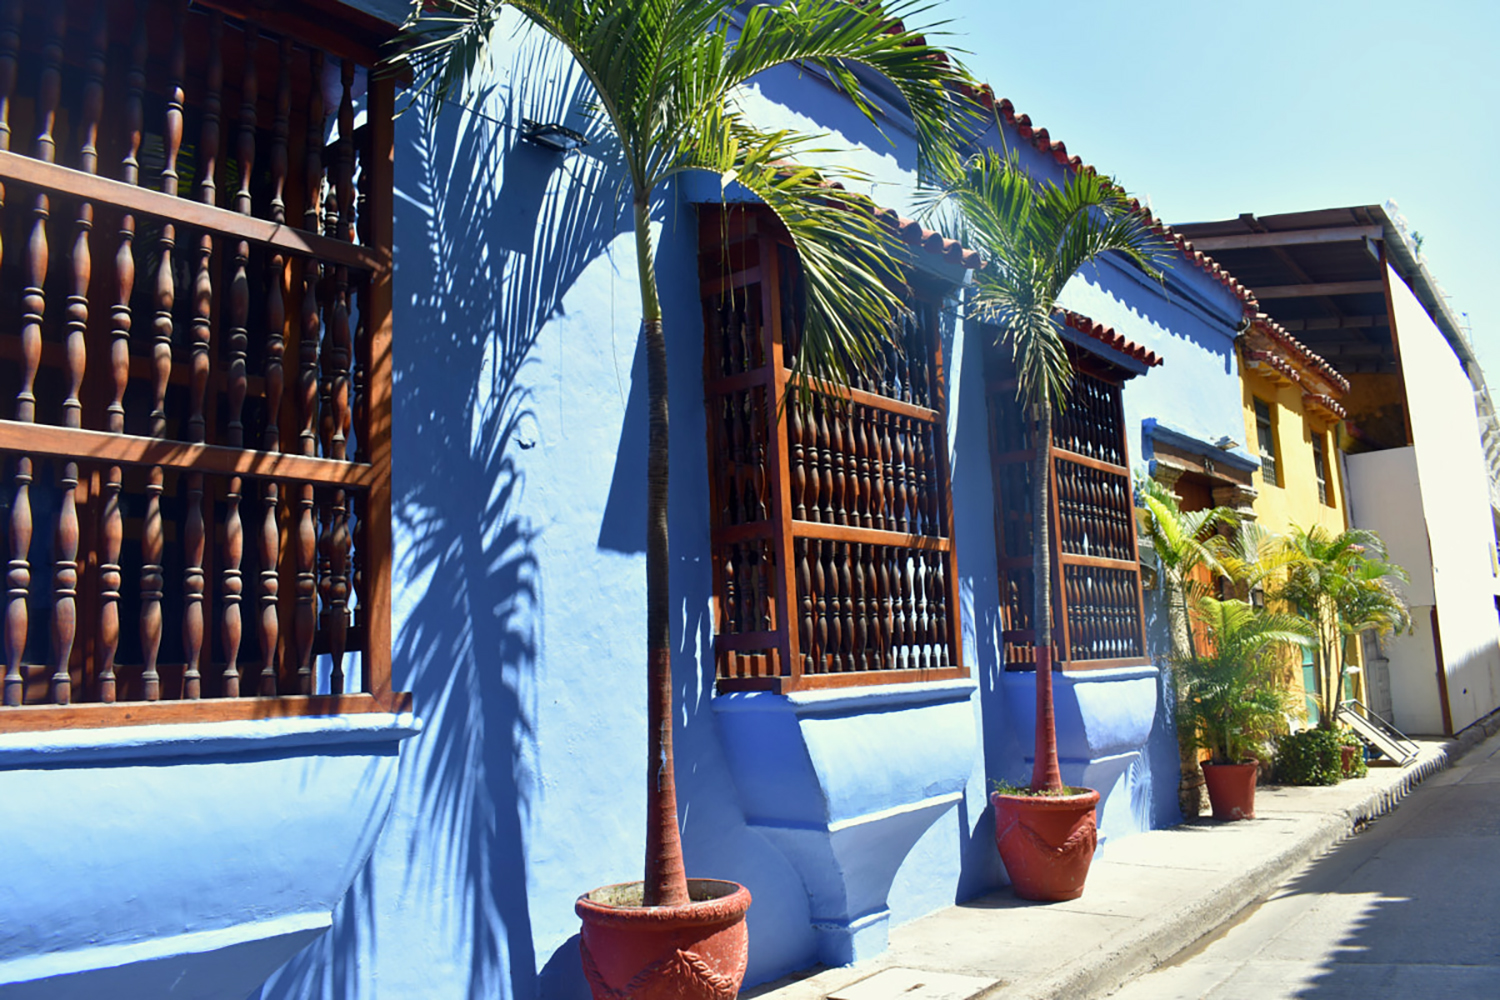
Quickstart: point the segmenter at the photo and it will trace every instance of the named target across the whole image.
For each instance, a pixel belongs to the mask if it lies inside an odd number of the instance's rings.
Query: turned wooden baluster
[[[266,697],[276,693],[276,652],[281,641],[281,613],[277,607],[282,587],[277,565],[281,558],[281,524],[278,520],[282,487],[274,480],[267,480],[261,517],[260,551],[261,561],[261,674],[256,693]],[[282,284],[287,268],[287,258],[280,252],[274,252],[266,276],[266,430],[260,445],[267,451],[281,451],[281,405],[288,379],[283,365],[287,344],[284,328],[287,320],[287,302]],[[283,37],[276,72],[276,122],[272,129],[272,223],[287,224],[287,143],[291,117],[291,38]]]
[[[312,652],[316,626],[316,531],[314,519],[314,490],[311,483],[300,483],[296,536],[297,569],[294,638],[297,661],[297,688],[299,695],[313,693]],[[318,262],[311,257],[304,260],[300,327],[298,397],[302,426],[299,436],[299,453],[309,457],[317,455],[319,341],[321,324],[318,307],[318,288],[321,276]],[[321,232],[324,113],[320,87],[315,84],[322,79],[323,53],[315,49],[310,55],[309,78],[316,83],[310,88],[307,120],[305,177],[307,185],[303,228],[310,232]]]
[[[825,400],[825,413],[830,441],[824,453],[830,469],[830,509],[832,522],[841,525],[848,525],[845,468],[845,445],[843,433],[843,416],[840,405],[836,400],[829,398]]]
[[[865,622],[864,591],[864,546],[844,546],[844,556],[849,566],[849,607],[850,619],[849,670],[867,670],[871,668],[865,655],[870,641],[870,633]]]
[[[915,419],[902,417],[901,422],[901,437],[903,441],[905,454],[903,482],[906,495],[905,501],[908,526],[908,531],[913,534],[921,534],[926,530],[922,522],[922,512],[920,500],[920,467],[922,463],[922,455],[920,443],[920,425]]]
[[[343,694],[345,677],[343,666],[349,622],[348,599],[349,590],[348,567],[351,540],[347,492],[341,488],[334,491],[329,544],[330,578],[330,645],[332,694]],[[341,265],[334,270],[334,304],[331,349],[328,353],[330,394],[332,408],[330,457],[335,460],[345,461],[350,419],[349,393],[352,346],[349,312],[349,276],[347,267]],[[354,242],[355,188],[354,184],[353,103],[354,63],[346,57],[341,60],[342,95],[338,113],[337,238]]]
[[[838,563],[838,543],[829,541],[823,544],[824,579],[827,592],[828,641],[826,647],[830,671],[839,671],[843,669],[842,657],[843,643],[843,610]]]
[[[891,548],[890,553],[890,570],[889,581],[891,600],[892,630],[892,668],[903,669],[908,666],[908,646],[910,642],[906,612],[906,600],[909,584],[909,577],[905,575],[904,570],[909,553],[907,549]]]
[[[201,660],[205,629],[204,603],[206,584],[204,568],[206,533],[204,510],[204,474],[192,470],[186,474],[187,507],[183,546],[184,560],[184,596],[183,637],[185,661],[183,697],[191,700],[201,697]],[[210,366],[211,322],[213,302],[212,259],[214,244],[213,235],[205,230],[199,238],[193,300],[193,315],[189,329],[189,397],[188,440],[197,444],[206,441],[205,401]],[[223,70],[222,53],[223,13],[215,10],[209,16],[208,62],[198,157],[199,199],[208,206],[217,204],[216,174],[220,143],[220,119]]]
[[[931,627],[929,602],[927,595],[927,566],[924,552],[912,549],[910,561],[911,565],[914,633],[914,645],[912,653],[912,667],[917,668],[927,668],[930,664],[930,637]]]
[[[257,691],[263,697],[278,693],[277,654],[280,634],[278,565],[280,556],[279,484],[268,479],[264,486],[263,510],[259,544],[261,566],[259,632],[263,660]],[[261,447],[268,452],[280,451],[279,417],[284,393],[285,309],[283,282],[287,260],[281,252],[272,253],[267,274],[267,294],[265,306],[266,352],[264,387],[266,423]],[[281,226],[286,223],[285,186],[288,173],[288,146],[291,93],[290,81],[292,46],[290,38],[282,38],[279,49],[276,109],[270,158],[272,183],[271,220]]]
[[[750,413],[749,437],[751,448],[751,476],[755,498],[756,520],[764,520],[768,518],[770,510],[766,461],[765,432],[767,421],[764,392],[752,390],[748,398]]]
[[[870,545],[858,544],[854,547],[854,565],[852,569],[854,592],[855,636],[854,651],[857,669],[867,671],[871,669],[870,647],[878,639],[871,627],[872,607],[869,600],[872,583]]]
[[[813,408],[808,433],[815,447],[810,448],[809,473],[815,508],[814,520],[830,524],[834,523],[833,484],[833,462],[827,397],[818,394],[813,396]]]
[[[839,670],[849,671],[855,669],[854,648],[855,624],[851,566],[851,552],[849,543],[836,544],[836,566],[838,575],[839,603],[842,625],[839,648]]]
[[[331,457],[334,432],[333,387],[331,356],[333,352],[337,302],[332,265],[325,265],[319,290],[320,308],[324,315],[324,338],[319,381],[319,437],[321,453],[325,458]],[[319,528],[318,541],[317,582],[319,605],[319,628],[328,634],[332,609],[332,547],[334,511],[332,503],[325,503],[318,511]],[[330,169],[330,180],[324,188],[324,235],[335,239],[339,230],[336,179],[337,161]]]
[[[948,594],[945,577],[947,556],[940,553],[935,553],[930,556],[933,570],[932,577],[932,587],[934,614],[934,640],[936,651],[937,667],[952,666],[948,633],[949,619]]]
[[[886,525],[884,509],[884,462],[880,430],[881,410],[870,407],[861,407],[861,433],[866,440],[869,481],[866,487],[869,516],[866,526],[885,531]]]
[[[225,697],[240,696],[239,652],[243,636],[242,606],[244,530],[240,511],[243,483],[241,476],[231,476],[226,494],[224,550],[222,626],[225,666],[221,678]],[[229,357],[227,376],[228,415],[225,444],[235,449],[244,447],[243,408],[248,389],[247,367],[249,295],[248,267],[250,250],[248,240],[237,241],[227,299],[230,330],[227,338]],[[241,86],[242,98],[236,144],[239,184],[234,196],[235,211],[248,217],[254,213],[250,185],[254,168],[256,116],[258,89],[255,55],[259,39],[259,25],[250,22],[244,29],[244,73]]]
[[[900,531],[912,534],[920,534],[920,529],[917,511],[913,502],[914,492],[912,486],[914,449],[906,418],[891,414],[892,434],[896,460],[895,483],[895,506]]]
[[[734,555],[736,570],[736,594],[737,600],[736,619],[739,631],[746,632],[755,630],[754,612],[755,570],[750,557],[750,548],[747,543],[734,546]]]
[[[818,437],[818,411],[816,397],[810,397],[805,404],[800,400],[795,404],[804,423],[802,435],[805,448],[804,473],[805,519],[815,522],[822,522],[821,453]]]
[[[32,461],[28,455],[17,458],[10,523],[10,558],[7,575],[6,643],[7,665],[4,687],[5,705],[21,705],[24,694],[24,677],[21,668],[29,631],[28,602],[30,582],[29,552],[33,531],[29,490],[32,479]],[[24,291],[21,342],[24,370],[22,386],[16,397],[16,420],[34,422],[35,400],[32,389],[40,359],[40,317],[38,310],[45,300],[37,301],[47,265],[44,256],[40,261],[42,278],[36,278],[38,260],[35,248],[29,246],[26,268],[33,285]],[[0,108],[0,142],[7,151],[10,145],[9,115],[16,82],[21,10],[20,0],[9,0],[0,11],[0,89],[5,103]],[[47,197],[39,192],[33,204],[32,242],[40,235],[42,254],[46,251],[45,223],[48,210]]]
[[[803,644],[810,654],[812,672],[820,673],[825,671],[824,651],[826,647],[827,625],[826,617],[827,611],[826,598],[824,593],[825,581],[822,562],[821,541],[809,538],[805,543],[805,552],[811,580],[810,590],[813,617],[811,625],[802,637]]]
[[[851,433],[855,440],[855,451],[859,472],[860,524],[867,528],[874,527],[877,504],[874,498],[872,466],[878,463],[878,457],[874,453],[877,446],[872,435],[867,432],[868,408],[861,406],[851,408],[853,427]]]
[[[3,685],[3,701],[5,705],[20,705],[23,699],[24,679],[20,669],[27,633],[27,601],[30,573],[28,557],[31,538],[29,487],[31,480],[30,458],[22,457],[17,460],[15,488],[9,525],[11,558],[7,567],[7,600],[5,630],[6,668]],[[21,14],[21,0],[6,0],[0,7],[0,150],[9,151],[11,134],[10,119],[11,101],[15,90]],[[0,214],[4,208],[5,186],[0,182]],[[17,398],[18,418],[24,402]]]
[[[888,670],[885,592],[883,563],[885,556],[885,547],[871,544],[866,546],[863,567],[868,589],[867,600],[867,611],[869,618],[869,636],[870,670]]]
[[[941,424],[935,423],[924,424],[927,445],[925,471],[927,486],[924,494],[931,534],[941,537],[948,537],[947,511],[942,499],[943,494],[939,466],[940,450],[947,445]]]
[[[64,461],[60,474],[61,499],[54,542],[53,671],[50,690],[55,704],[69,704],[72,687],[69,663],[77,631],[78,556],[80,531],[77,509],[79,470],[77,461]],[[86,368],[85,332],[88,324],[88,288],[92,270],[90,238],[93,221],[93,205],[87,201],[80,201],[75,219],[71,261],[71,281],[66,305],[65,342],[67,386],[62,408],[63,427],[82,428],[82,404],[79,397]],[[78,126],[81,143],[78,170],[88,174],[98,173],[97,137],[103,102],[103,83],[107,25],[102,4],[97,4],[89,33],[89,49],[84,66],[85,78]],[[64,17],[60,5],[51,22],[51,34],[43,48],[44,70],[38,99],[42,126],[49,134],[60,94]]]
[[[123,581],[121,565],[123,518],[120,503],[123,480],[121,466],[112,464],[107,471],[103,488],[100,535],[103,547],[100,569],[100,663],[98,683],[100,701],[108,703],[116,700],[115,660],[118,650],[120,631],[119,606]],[[115,257],[116,295],[111,314],[110,368],[114,393],[106,409],[106,431],[122,435],[126,429],[123,401],[129,378],[129,341],[132,325],[131,299],[135,280],[134,252],[135,218],[130,212],[121,216],[118,247]],[[132,186],[139,184],[139,153],[143,130],[143,100],[145,61],[147,55],[146,0],[138,0],[131,46],[131,61],[126,79],[125,122],[126,149],[121,166],[121,181]]]
[[[46,227],[50,211],[49,196],[41,190],[34,197],[25,271],[28,283],[22,292],[22,330],[23,378],[17,397],[16,420],[28,423],[35,422],[34,384],[41,357],[41,330],[46,304],[44,288],[48,271],[50,249]],[[16,676],[17,705],[20,697],[19,661],[26,645],[29,623],[25,604],[31,579],[27,559],[33,528],[28,489],[32,479],[32,462],[27,455],[18,459],[12,522],[12,549],[10,602],[7,611],[7,651],[16,666],[7,670]],[[53,134],[60,91],[61,39],[65,25],[60,7],[49,21],[48,39],[42,50],[43,64],[37,93],[35,122],[37,129],[33,156],[47,163],[55,162],[55,141]],[[55,673],[51,680],[54,699],[60,693]],[[72,497],[72,486],[65,482],[66,505]],[[65,686],[61,693],[66,701],[69,692]]]
[[[908,481],[912,528],[914,534],[936,534],[927,501],[928,485],[927,465],[928,455],[925,438],[926,428],[922,421],[911,420],[908,424],[912,450],[911,461],[911,470]]]
[[[141,611],[144,699],[153,702],[161,696],[157,666],[162,630],[162,603],[165,581],[162,559],[165,539],[160,501],[164,490],[164,474],[161,466],[153,466],[149,473],[146,508],[142,532]],[[164,438],[166,433],[165,395],[171,372],[174,304],[173,253],[175,246],[175,225],[164,219],[158,246],[158,261],[153,328],[153,406],[150,417],[150,436]],[[184,22],[187,2],[180,0],[174,12],[173,45],[170,58],[171,85],[163,132],[165,160],[161,176],[163,192],[172,197],[178,196],[177,161],[182,139],[185,65]]]
[[[790,451],[790,470],[792,482],[791,492],[794,504],[794,518],[798,520],[807,520],[806,492],[807,482],[806,467],[807,453],[803,438],[802,406],[795,400],[790,398],[787,402],[788,416],[788,428]]]

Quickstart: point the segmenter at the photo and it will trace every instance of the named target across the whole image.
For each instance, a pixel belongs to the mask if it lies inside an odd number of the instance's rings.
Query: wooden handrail
[[[0,150],[0,181],[33,187],[66,197],[173,221],[188,227],[210,231],[224,238],[245,240],[301,256],[314,257],[322,261],[373,273],[384,273],[390,269],[390,255],[386,251],[329,238],[272,221],[239,214],[233,211],[49,163],[16,153]]]
[[[240,475],[305,482],[363,490],[371,487],[379,477],[376,467],[368,464],[307,457],[284,453],[234,448],[121,434],[0,420],[0,450],[69,459],[92,460],[119,464],[155,466],[223,475]]]

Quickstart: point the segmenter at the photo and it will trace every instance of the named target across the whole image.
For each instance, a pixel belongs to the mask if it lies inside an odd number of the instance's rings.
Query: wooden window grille
[[[1312,437],[1313,462],[1319,502],[1325,505],[1330,504],[1329,493],[1324,433],[1315,432]]]
[[[1131,473],[1118,369],[1070,348],[1075,371],[1073,394],[1065,411],[1054,417],[1052,440],[1048,441],[1054,659],[1059,668],[1092,669],[1147,664]],[[1035,426],[1017,402],[1015,368],[1004,351],[986,351],[987,398],[996,511],[997,562],[1003,635],[1003,661],[1007,669],[1034,669],[1035,651],[1032,490]]]
[[[774,217],[753,208],[700,208],[700,279],[705,327],[705,387],[712,511],[711,539],[716,617],[715,659],[718,690],[791,690],[960,678],[969,674],[962,665],[955,548],[953,544],[944,380],[936,297],[915,297],[913,312],[875,370],[858,375],[853,385],[820,384],[810,397],[798,398],[793,371],[802,323],[797,256]]]
[[[1260,455],[1262,473],[1265,484],[1279,487],[1280,482],[1278,474],[1274,423],[1270,405],[1257,397],[1254,401],[1258,447]]]
[[[8,529],[2,731],[405,709],[410,701],[390,684],[390,365],[393,84],[372,74],[380,28],[315,0],[298,5],[174,0],[0,0],[0,401],[0,511]]]

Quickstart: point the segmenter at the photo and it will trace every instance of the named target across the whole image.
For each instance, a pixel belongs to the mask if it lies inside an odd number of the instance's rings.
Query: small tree
[[[1057,317],[1057,301],[1067,283],[1084,267],[1108,254],[1118,254],[1155,277],[1152,261],[1162,244],[1119,186],[1092,171],[1070,172],[1062,185],[1037,181],[1022,170],[1015,156],[989,150],[970,159],[944,180],[943,190],[934,197],[931,211],[954,208],[949,227],[959,239],[981,251],[986,261],[975,274],[975,292],[968,306],[968,318],[997,328],[996,349],[1009,351],[1016,365],[1018,399],[1030,416],[1035,452],[1032,476],[1032,521],[1037,720],[1032,792],[1056,792],[1063,787],[1058,763],[1052,691],[1051,606],[1052,571],[1048,512],[1049,448],[1054,411],[1065,408],[1072,384],[1072,369]]]
[[[1191,614],[1200,599],[1208,595],[1208,585],[1194,576],[1197,569],[1206,568],[1211,575],[1227,574],[1220,560],[1223,548],[1215,543],[1217,526],[1238,524],[1239,519],[1232,509],[1223,506],[1189,512],[1182,511],[1177,496],[1163,484],[1142,473],[1137,473],[1135,486],[1138,503],[1136,513],[1139,530],[1154,549],[1160,569],[1160,587],[1167,606],[1173,660],[1184,660],[1197,654]]]
[[[1366,529],[1350,529],[1336,535],[1320,525],[1307,530],[1296,526],[1283,541],[1282,556],[1288,569],[1285,580],[1273,591],[1272,596],[1290,602],[1315,628],[1314,663],[1319,689],[1314,695],[1319,705],[1319,729],[1335,729],[1347,643],[1352,636],[1370,629],[1383,636],[1411,628],[1408,604],[1396,584],[1409,580],[1401,566],[1388,561],[1386,549],[1378,534]]]
[[[1313,643],[1314,630],[1308,622],[1297,615],[1268,612],[1238,600],[1219,601],[1211,597],[1201,597],[1194,610],[1209,639],[1206,651],[1177,661],[1182,695],[1178,725],[1195,745],[1210,752],[1214,763],[1242,763],[1269,740],[1289,706],[1288,692],[1278,676],[1281,650],[1290,645],[1307,646]]]
[[[876,218],[867,199],[829,183],[829,177],[796,163],[818,153],[821,137],[758,128],[742,111],[737,98],[746,81],[777,66],[816,67],[874,121],[878,112],[854,68],[869,67],[892,83],[913,115],[923,163],[941,154],[968,107],[955,84],[968,82],[960,67],[902,21],[926,9],[918,2],[812,0],[751,6],[736,29],[732,0],[416,0],[398,60],[411,68],[418,88],[449,95],[481,69],[507,6],[562,43],[594,87],[600,123],[614,133],[629,181],[648,383],[646,626],[648,666],[648,821],[643,895],[645,906],[688,903],[675,796],[668,561],[668,357],[650,227],[651,212],[664,184],[686,173],[702,171],[745,188],[783,222],[800,257],[806,297],[806,322],[798,364],[808,375],[843,379],[847,367],[871,360],[896,319],[889,285],[899,281],[894,238]]]

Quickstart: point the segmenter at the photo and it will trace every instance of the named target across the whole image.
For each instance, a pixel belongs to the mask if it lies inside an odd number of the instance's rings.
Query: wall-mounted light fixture
[[[1214,442],[1215,446],[1222,450],[1228,450],[1240,447],[1240,444],[1228,435],[1224,435]]]
[[[563,125],[554,123],[540,123],[524,118],[521,123],[520,136],[522,140],[549,151],[565,154],[586,147],[589,143],[582,134]]]

